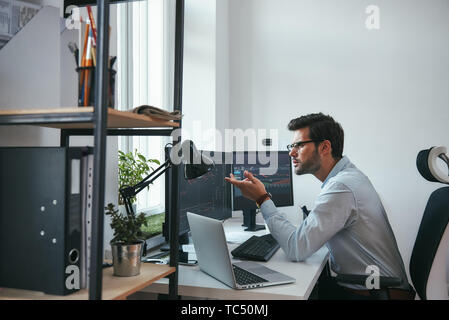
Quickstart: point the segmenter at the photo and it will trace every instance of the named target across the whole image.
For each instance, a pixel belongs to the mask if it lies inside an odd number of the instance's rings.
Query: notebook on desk
[[[296,282],[293,278],[254,262],[244,262],[232,263],[226,242],[223,226],[220,221],[188,212],[187,216],[190,227],[199,265],[201,270],[206,273],[229,286],[236,289],[248,289],[289,283]]]

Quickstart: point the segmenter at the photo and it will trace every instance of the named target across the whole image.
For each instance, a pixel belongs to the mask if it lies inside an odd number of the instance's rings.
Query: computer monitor
[[[267,191],[272,194],[274,204],[278,207],[289,206],[293,206],[292,160],[287,151],[263,151],[259,152],[234,152],[233,157],[233,166],[232,170],[235,177],[240,180],[246,179],[243,175],[245,170],[250,172],[264,184]],[[233,210],[243,210],[244,218],[244,225],[248,227],[247,231],[257,231],[265,228],[264,226],[255,224],[256,206],[255,202],[244,197],[239,188],[233,186]]]
[[[178,174],[179,192],[179,244],[188,243],[188,233],[190,229],[187,219],[187,211],[208,217],[220,220],[224,220],[232,217],[232,196],[231,185],[223,179],[231,174],[232,164],[225,164],[224,157],[224,153],[218,152],[201,151],[208,155],[212,155],[215,159],[222,158],[221,164],[216,162],[215,166],[211,171],[196,179],[186,180],[184,177],[184,166],[179,166]],[[164,227],[164,237],[168,243],[169,238],[169,232],[168,227],[169,215],[168,215],[171,198],[169,195],[166,199],[166,211]],[[171,180],[168,174],[166,176],[166,192],[170,192],[170,186]]]

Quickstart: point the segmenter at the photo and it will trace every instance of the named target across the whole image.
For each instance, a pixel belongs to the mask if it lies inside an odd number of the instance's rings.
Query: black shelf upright
[[[179,199],[178,166],[172,166],[171,183],[171,201],[169,223],[170,257],[170,266],[175,267],[177,271],[169,275],[169,297],[172,299],[177,299],[178,283],[179,252],[178,248],[179,244],[179,215],[177,214],[179,210]],[[176,0],[176,17],[175,34],[174,89],[174,108],[182,113],[182,88],[183,70],[184,26],[184,18],[185,0]],[[181,142],[181,136],[180,132],[182,125],[182,118],[179,122],[179,134],[177,137],[177,141],[173,141],[173,146]]]
[[[97,60],[98,62],[95,77],[96,84],[95,91],[94,118],[94,160],[93,173],[92,216],[92,230],[91,259],[90,264],[94,269],[90,271],[89,282],[89,299],[101,300],[102,294],[102,274],[103,254],[104,206],[105,174],[107,111],[108,76],[109,40],[108,32],[109,28],[109,0],[97,0],[97,19],[98,23],[97,46]]]

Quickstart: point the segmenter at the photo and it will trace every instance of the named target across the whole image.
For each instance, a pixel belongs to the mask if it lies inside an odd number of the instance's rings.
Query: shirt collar
[[[321,186],[322,189],[328,181],[330,179],[335,176],[341,171],[346,168],[346,166],[350,163],[349,159],[345,156],[343,156],[335,165],[330,172]]]

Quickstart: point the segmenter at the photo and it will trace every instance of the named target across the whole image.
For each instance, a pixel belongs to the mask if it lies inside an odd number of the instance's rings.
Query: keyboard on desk
[[[280,247],[276,240],[272,237],[271,233],[263,236],[253,236],[233,250],[231,252],[234,258],[258,261],[268,261]]]

